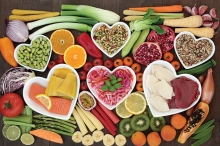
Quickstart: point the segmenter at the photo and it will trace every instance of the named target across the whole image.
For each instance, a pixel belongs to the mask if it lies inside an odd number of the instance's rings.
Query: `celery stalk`
[[[34,129],[35,125],[34,124],[30,124],[22,122],[12,121],[4,121],[4,124],[13,125],[17,125],[24,126],[33,127]]]
[[[4,121],[14,121],[27,123],[27,121],[29,121],[32,117],[31,116],[23,115],[18,115],[20,116],[12,117],[5,117],[4,115],[3,120]]]
[[[32,110],[29,106],[25,106],[26,114],[27,115],[31,117],[29,120],[28,122],[27,120],[27,123],[32,124]],[[24,132],[28,133],[31,129],[31,127],[26,127],[26,131]]]
[[[21,132],[23,135],[26,131],[26,126],[20,126]],[[25,107],[22,111],[21,115],[26,115],[26,112]]]
[[[95,20],[94,19],[85,17],[73,16],[58,16],[56,17],[47,18],[31,22],[28,22],[27,25],[28,29],[31,30],[34,28],[45,25],[54,23],[63,22],[73,22],[84,23],[89,25],[93,25],[99,22]]]
[[[91,32],[92,27],[85,24],[77,23],[71,23],[65,22],[67,23],[63,22],[65,23],[57,23],[48,25],[39,29],[33,33],[29,35],[29,39],[32,40],[36,35],[40,35],[54,30],[59,29],[74,29],[84,32],[89,31],[87,32]]]

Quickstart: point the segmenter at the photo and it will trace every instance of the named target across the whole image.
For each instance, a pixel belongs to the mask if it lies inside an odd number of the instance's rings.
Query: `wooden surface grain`
[[[43,10],[50,11],[61,11],[61,4],[80,4],[89,5],[106,9],[113,11],[117,13],[121,16],[121,20],[123,20],[123,10],[130,7],[145,6],[150,6],[169,5],[176,4],[187,5],[191,7],[195,5],[199,6],[203,4],[208,6],[208,10],[214,7],[216,8],[218,17],[220,14],[220,0],[193,0],[195,1],[189,0],[0,0],[0,36],[5,36],[5,29],[6,27],[3,19],[7,19],[10,14],[12,9],[16,8],[21,9]],[[203,145],[207,146],[216,146],[220,144],[220,137],[219,133],[220,127],[219,128],[220,120],[220,115],[219,117],[220,112],[219,108],[220,98],[220,89],[219,91],[220,83],[219,69],[220,59],[220,51],[219,49],[220,45],[219,36],[220,36],[218,31],[213,39],[216,46],[216,51],[213,57],[217,63],[216,67],[213,70],[214,77],[215,81],[215,88],[216,92],[215,93],[214,98],[210,105],[210,112],[206,120],[215,119],[215,127],[211,138],[208,142]],[[193,141],[192,139],[187,140],[186,144],[180,144],[176,141],[180,131],[177,131],[177,135],[175,139],[171,142],[167,142],[163,141],[160,146],[190,146]],[[20,140],[12,142],[3,137],[2,133],[0,131],[0,146],[21,146],[23,145]],[[61,144],[52,143],[39,138],[35,138],[35,142],[32,146],[57,146]],[[0,77],[7,69],[11,68],[8,63],[4,60],[2,56],[0,56]],[[63,145],[67,146],[82,145],[80,144],[76,144],[72,142],[71,137],[62,136],[64,141]],[[48,70],[43,73],[36,72],[36,75],[46,77]],[[2,117],[0,114],[0,130],[3,126]],[[81,32],[71,30],[75,37]],[[169,115],[166,119],[166,123],[170,125],[169,119],[170,119]],[[132,145],[129,137],[126,145]],[[103,143],[94,143],[94,145],[103,145]],[[22,93],[22,89],[17,91],[20,95]],[[45,35],[49,36],[51,35],[51,31]],[[121,55],[118,55],[112,59],[115,59]],[[107,58],[106,56],[103,56],[103,60]],[[55,58],[55,54],[53,54],[52,58]],[[145,131],[146,134],[151,131]]]

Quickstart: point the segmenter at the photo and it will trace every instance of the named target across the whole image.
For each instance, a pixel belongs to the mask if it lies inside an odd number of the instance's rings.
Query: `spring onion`
[[[29,35],[29,39],[31,40],[32,39],[37,35],[40,35],[54,30],[59,29],[74,29],[84,32],[89,31],[87,32],[91,32],[92,27],[85,24],[79,23],[71,23],[65,22],[63,23],[57,23],[48,25],[43,27],[39,29],[33,33]]]
[[[84,23],[89,25],[93,25],[99,22],[91,18],[82,17],[74,16],[58,16],[56,17],[47,18],[31,22],[27,23],[27,26],[29,30],[32,30],[34,28],[48,24],[56,23],[61,22],[73,22]]]
[[[98,21],[107,23],[108,24],[114,24],[114,23],[119,21],[120,20],[120,16],[114,12],[107,10],[86,5],[62,5],[61,17],[62,16],[67,15],[84,16],[92,18]]]

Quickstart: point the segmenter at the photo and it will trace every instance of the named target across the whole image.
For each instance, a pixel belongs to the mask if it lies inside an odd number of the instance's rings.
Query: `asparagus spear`
[[[51,128],[62,131],[70,133],[72,133],[76,130],[74,129],[69,129],[59,126],[51,124],[43,123],[37,123],[36,125],[38,126]]]
[[[70,117],[70,119],[68,120],[62,120],[49,117],[45,116],[46,115],[36,114],[38,115],[34,115],[33,118],[42,119],[51,120],[63,123],[63,121],[65,125],[66,123],[68,126],[68,122],[70,124],[76,124],[75,118],[74,117]]]
[[[39,126],[37,123],[36,128],[37,129],[42,129],[47,130],[58,133],[59,134],[70,136],[72,136],[72,133],[66,132],[59,130],[57,130],[52,128],[46,127],[44,127],[40,124]]]

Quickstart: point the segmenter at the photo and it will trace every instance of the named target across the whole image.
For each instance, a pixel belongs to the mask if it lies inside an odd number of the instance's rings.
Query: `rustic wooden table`
[[[220,6],[220,1],[208,0],[193,0],[195,1],[185,0],[180,1],[174,0],[150,0],[152,1],[144,0],[85,0],[11,0],[3,1],[5,0],[0,0],[0,36],[5,36],[5,31],[6,25],[5,27],[4,19],[10,15],[12,9],[16,8],[23,9],[43,10],[52,11],[61,11],[61,4],[82,4],[94,6],[113,11],[117,13],[121,16],[121,21],[123,18],[123,10],[128,8],[132,6],[150,6],[169,5],[176,4],[187,5],[191,7],[195,5],[199,6],[203,4],[208,6],[210,10],[210,8],[216,7],[217,14],[220,14],[220,10],[218,6]],[[212,135],[211,139],[203,145],[210,146],[219,145],[220,141],[219,136],[220,125],[219,127],[220,119],[219,112],[220,94],[220,90],[216,87],[220,87],[220,78],[218,74],[220,61],[220,53],[219,49],[220,45],[219,40],[219,32],[214,36],[213,40],[216,46],[216,51],[213,57],[217,63],[217,65],[214,69],[214,75],[216,91],[213,100],[210,105],[210,112],[206,120],[215,119],[215,128]],[[13,142],[6,140],[0,131],[0,146],[21,146],[22,144],[20,140]],[[12,67],[0,56],[0,65],[1,63],[0,72],[0,77],[7,70]],[[48,145],[53,146],[59,145],[59,144],[48,142],[50,141],[43,140],[39,138],[35,138],[35,143],[32,145],[37,146],[41,145],[46,146]],[[171,142],[167,142],[163,141],[161,144],[163,146],[175,146],[182,145],[177,142],[177,138],[179,134],[179,130],[177,133],[176,139]],[[64,141],[64,146],[81,145],[76,143],[72,142],[71,137],[62,136]],[[46,77],[48,70],[43,73],[36,72],[36,75]],[[183,145],[188,146],[194,141],[190,139]],[[0,115],[0,129],[2,129],[3,125],[2,119],[2,115]],[[76,37],[80,32],[71,30]],[[129,137],[126,145],[132,145]],[[166,119],[168,124],[170,119],[169,115]],[[99,143],[94,143],[94,145],[103,145],[101,142]],[[20,95],[22,93],[22,89],[17,91]],[[51,32],[46,34],[47,36],[51,36]],[[119,55],[113,58],[114,59],[121,56]],[[107,58],[106,56],[103,56],[103,60]],[[54,58],[55,54],[51,57]],[[146,131],[147,134],[150,131]]]

